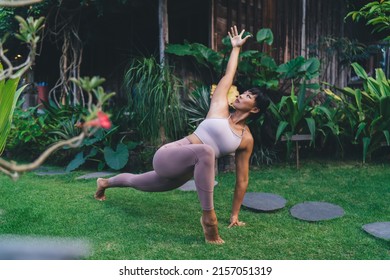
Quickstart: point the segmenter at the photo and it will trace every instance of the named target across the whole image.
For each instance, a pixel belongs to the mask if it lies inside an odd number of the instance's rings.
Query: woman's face
[[[245,91],[245,92],[239,95],[236,99],[234,103],[234,108],[235,106],[236,110],[247,111],[252,111],[253,109],[257,109],[256,104],[256,95],[253,94],[249,91]]]

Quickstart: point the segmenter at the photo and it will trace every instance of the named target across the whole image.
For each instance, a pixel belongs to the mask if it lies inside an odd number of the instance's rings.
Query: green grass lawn
[[[196,193],[177,190],[164,193],[145,193],[127,188],[109,189],[106,202],[96,201],[93,197],[95,189],[95,180],[75,180],[82,172],[50,177],[42,177],[31,173],[23,175],[19,181],[14,182],[4,175],[0,175],[0,234],[9,234],[56,237],[86,238],[93,248],[89,259],[231,259],[302,260],[338,259],[355,260],[363,259],[390,260],[390,241],[378,239],[364,232],[361,228],[364,224],[382,221],[390,221],[390,164],[368,164],[364,166],[356,162],[322,162],[304,161],[300,170],[296,170],[294,166],[279,165],[252,170],[248,192],[271,192],[282,196],[289,201],[285,208],[273,213],[257,213],[242,208],[240,218],[247,226],[227,229],[235,180],[234,174],[220,174],[217,178],[219,183],[215,190],[215,202],[221,236],[227,242],[221,246],[205,244],[199,220],[201,212]],[[305,201],[322,201],[337,204],[345,210],[345,216],[332,220],[312,223],[295,219],[289,213],[290,207]]]

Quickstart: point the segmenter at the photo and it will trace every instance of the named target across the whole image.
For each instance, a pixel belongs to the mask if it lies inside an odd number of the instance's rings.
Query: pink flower
[[[98,111],[97,115],[99,116],[95,119],[89,121],[84,124],[85,126],[94,127],[101,127],[105,129],[107,129],[111,128],[111,123],[108,115],[101,111]]]

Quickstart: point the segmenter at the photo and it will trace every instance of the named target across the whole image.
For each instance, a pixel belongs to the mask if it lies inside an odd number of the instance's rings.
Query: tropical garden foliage
[[[128,98],[128,108],[132,115],[134,122],[138,125],[138,129],[141,139],[152,144],[157,145],[177,139],[183,135],[185,120],[180,107],[180,97],[179,92],[181,85],[179,79],[175,77],[169,65],[161,65],[152,57],[150,58],[136,58],[131,61],[124,77],[123,86]]]
[[[40,36],[40,31],[42,30],[44,18],[42,17],[36,20],[29,16],[26,20],[19,16],[15,16],[19,24],[19,32],[13,35],[28,46],[29,52],[25,61],[17,65],[11,62],[5,54],[4,43],[7,36],[6,35],[0,43],[0,56],[5,68],[1,65],[0,74],[0,126],[1,130],[0,141],[0,152],[3,152],[5,144],[11,129],[11,125],[16,104],[19,97],[25,86],[26,85],[19,85],[20,77],[33,65]],[[38,158],[32,163],[18,165],[14,161],[10,162],[0,158],[0,171],[15,179],[18,179],[20,173],[31,170],[36,168],[44,162],[48,156],[61,147],[78,147],[86,137],[94,135],[100,128],[107,129],[111,128],[111,123],[107,114],[102,111],[103,106],[115,93],[106,93],[100,85],[105,81],[99,77],[87,78],[74,78],[70,80],[85,92],[87,99],[85,105],[85,110],[78,116],[76,126],[80,128],[79,134],[69,138],[55,143],[40,154]],[[46,124],[44,121],[47,117],[36,117],[37,122],[33,121],[34,125],[27,127],[24,125],[33,124],[22,121],[26,130],[15,134],[18,140],[25,143],[29,143],[40,136],[46,136],[45,132]]]
[[[335,95],[329,88],[324,91],[342,108],[344,113],[339,120],[349,127],[349,130],[354,132],[354,141],[362,145],[363,162],[365,162],[367,157],[371,157],[371,154],[385,145],[390,145],[390,90],[390,81],[385,75],[382,69],[377,68],[375,77],[369,77],[365,70],[358,63],[353,63],[352,66],[357,74],[363,82],[363,89],[346,87],[342,89],[335,88],[341,95]]]
[[[24,88],[24,87],[17,89],[18,84],[20,78],[11,79],[6,81],[3,80],[0,84],[0,129],[1,133],[0,142],[0,155],[4,150],[8,134],[11,128],[12,119],[13,115],[13,111],[15,110],[16,103],[20,95]]]
[[[4,151],[5,143],[11,127],[12,118],[16,103],[20,95],[24,88],[23,86],[18,89],[20,77],[33,64],[37,45],[40,38],[39,33],[42,28],[43,18],[35,20],[31,17],[27,19],[27,21],[20,17],[16,17],[20,25],[19,32],[15,34],[15,37],[23,43],[27,44],[30,50],[30,52],[25,62],[16,66],[15,67],[5,55],[4,44],[6,40],[7,36],[4,37],[0,43],[0,56],[5,68],[0,63],[0,127],[1,131],[0,142],[0,155]]]
[[[366,24],[373,27],[373,32],[379,33],[383,32],[384,36],[384,40],[390,41],[390,35],[388,35],[390,30],[390,0],[381,0],[379,1],[372,1],[368,3],[361,8],[357,11],[352,11],[348,13],[346,17],[351,17],[353,20],[358,21],[363,19],[366,20]]]

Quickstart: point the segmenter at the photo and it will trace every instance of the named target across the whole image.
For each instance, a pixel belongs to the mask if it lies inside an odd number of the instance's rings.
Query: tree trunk
[[[168,21],[167,4],[167,0],[159,0],[158,14],[159,20],[159,44],[160,64],[164,66],[165,54],[165,49],[166,45],[168,42]]]

